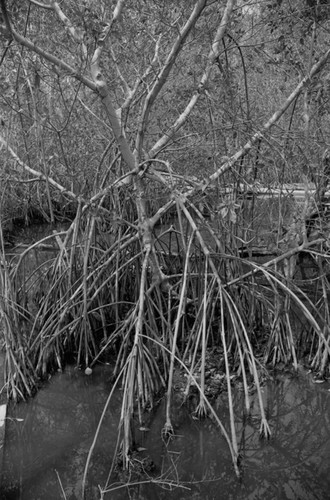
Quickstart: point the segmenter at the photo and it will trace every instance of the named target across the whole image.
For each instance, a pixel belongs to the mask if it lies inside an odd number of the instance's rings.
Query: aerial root
[[[174,432],[173,427],[170,421],[167,421],[165,424],[163,429],[162,430],[162,438],[166,443],[166,444],[173,438],[174,434]]]
[[[205,404],[205,402],[203,398],[199,403],[194,413],[193,414],[194,417],[201,420],[202,419],[207,417],[209,413],[209,412]]]
[[[265,439],[270,439],[271,435],[271,431],[268,423],[266,419],[264,418],[262,418],[259,432],[260,434],[260,438]]]

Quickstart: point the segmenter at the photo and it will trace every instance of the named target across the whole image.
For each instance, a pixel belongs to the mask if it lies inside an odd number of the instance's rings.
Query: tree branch
[[[182,126],[186,121],[197,102],[205,90],[206,83],[209,79],[213,65],[220,53],[220,43],[224,36],[234,5],[234,0],[227,0],[227,4],[219,26],[213,41],[211,49],[209,53],[206,68],[202,76],[197,89],[184,110],[175,122],[157,142],[148,153],[148,157],[153,158],[164,148],[175,134]]]
[[[64,13],[57,2],[55,0],[51,0],[51,7],[65,27],[66,31],[70,34],[71,38],[78,43],[83,45],[84,47],[83,53],[87,55],[87,50],[85,44],[83,44],[83,35],[78,33],[71,21]]]
[[[145,131],[148,123],[149,116],[152,106],[165,83],[170,72],[182,48],[184,43],[190,32],[196,23],[206,5],[206,0],[198,0],[189,18],[176,39],[160,73],[159,73],[153,86],[146,98],[139,122],[138,132],[136,139],[136,150],[139,157],[141,156]]]
[[[116,112],[109,93],[109,88],[100,68],[100,58],[103,48],[105,38],[107,37],[113,24],[119,19],[124,4],[124,0],[118,0],[116,7],[115,7],[111,21],[106,25],[98,40],[98,45],[92,58],[91,67],[91,74],[104,106],[111,126],[123,158],[127,165],[129,170],[133,170],[137,165],[133,154],[127,141],[121,125],[120,115]],[[130,182],[130,178],[128,177],[126,182]]]
[[[68,195],[71,199],[78,200],[78,197],[73,192],[66,189],[55,181],[50,177],[47,177],[42,173],[33,169],[24,163],[13,150],[8,144],[6,140],[0,135],[0,142],[10,154],[17,163],[21,167],[28,172],[32,174],[38,179],[47,181],[54,187],[63,194]]]
[[[77,70],[62,60],[58,58],[52,54],[44,50],[34,43],[25,37],[21,35],[15,30],[11,26],[11,31],[14,39],[19,43],[34,52],[55,66],[63,70],[74,78],[81,82],[93,91],[96,92],[98,89],[97,85],[91,80],[83,75]],[[5,0],[0,0],[1,4]]]
[[[29,0],[30,3],[37,6],[41,8],[52,10],[53,9],[52,5],[48,4],[45,4],[36,0]]]
[[[115,8],[113,12],[112,18],[104,27],[98,38],[97,42],[97,46],[94,52],[92,59],[91,65],[91,69],[94,67],[99,70],[99,63],[102,51],[104,47],[104,43],[106,39],[109,35],[111,29],[114,23],[118,21],[121,15],[125,0],[118,0]]]
[[[249,152],[253,145],[263,138],[264,133],[268,131],[280,118],[285,112],[291,104],[301,93],[305,86],[309,84],[310,80],[319,72],[329,59],[330,53],[330,48],[311,69],[309,73],[303,78],[294,90],[282,105],[263,126],[260,130],[255,133],[252,137],[238,152],[233,155],[214,173],[209,177],[206,184],[212,183],[220,177],[232,167],[237,161],[245,156]]]

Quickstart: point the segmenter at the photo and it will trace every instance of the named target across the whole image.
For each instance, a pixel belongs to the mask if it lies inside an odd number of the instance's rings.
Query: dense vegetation
[[[1,168],[1,294],[0,301],[9,395],[17,399],[32,394],[39,380],[51,370],[62,369],[69,355],[88,372],[97,361],[115,352],[114,380],[123,386],[121,433],[124,466],[129,466],[132,437],[131,419],[152,404],[155,393],[166,390],[167,410],[164,433],[171,434],[171,400],[175,370],[187,371],[186,397],[192,384],[197,385],[201,399],[195,413],[200,417],[211,413],[227,438],[236,471],[239,475],[239,457],[234,417],[230,403],[230,430],[223,427],[206,395],[205,375],[208,352],[219,348],[219,370],[224,373],[230,402],[232,374],[243,382],[248,414],[250,387],[254,387],[260,397],[261,434],[267,437],[270,432],[259,389],[267,367],[282,362],[295,366],[304,355],[319,378],[329,376],[328,241],[325,195],[328,186],[329,86],[329,52],[330,6],[319,0],[220,1],[204,0],[164,1],[34,1],[1,0],[1,37],[4,43],[0,56]],[[68,222],[64,230],[22,250],[9,268],[3,252],[18,223],[30,224],[41,220],[53,224],[57,221]],[[297,259],[302,256],[312,261],[317,275],[313,300],[304,293],[305,278],[297,279]],[[247,195],[272,188],[281,192],[270,202],[266,216]],[[27,273],[26,266],[36,248],[48,248],[52,243],[58,250]],[[283,185],[304,182],[306,201],[298,206]],[[277,255],[265,264],[243,259],[257,252]],[[304,318],[298,335],[295,318]]]

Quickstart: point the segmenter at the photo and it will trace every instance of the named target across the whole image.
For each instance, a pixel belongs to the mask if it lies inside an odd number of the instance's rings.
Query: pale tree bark
[[[307,156],[310,161],[310,122],[311,118],[310,113],[310,90],[306,84],[303,95],[303,107],[304,111],[303,113],[303,117],[305,124],[305,136],[307,151]],[[316,31],[317,23],[315,18],[314,20],[312,30],[311,45],[307,68],[307,74],[311,71],[313,60],[315,47],[316,37]],[[308,167],[308,173],[312,174],[310,167]]]
[[[67,196],[73,200],[77,200],[77,196],[71,191],[66,189],[52,178],[47,176],[41,172],[31,168],[23,162],[9,145],[7,141],[0,135],[0,142],[2,146],[10,154],[17,164],[29,173],[36,177],[28,182],[35,181],[48,181],[50,185],[51,185],[56,189],[62,194]]]
[[[152,230],[151,221],[148,217],[145,196],[145,186],[143,176],[138,174],[138,168],[142,158],[144,132],[147,126],[149,116],[152,106],[164,85],[177,58],[188,36],[201,14],[206,5],[206,0],[198,0],[191,14],[174,42],[165,62],[156,77],[153,85],[145,100],[139,121],[136,143],[134,153],[127,140],[124,128],[121,121],[122,109],[116,110],[112,100],[107,82],[101,71],[100,62],[105,42],[109,35],[113,26],[117,23],[123,12],[124,0],[118,0],[114,9],[111,19],[104,26],[96,41],[96,47],[90,65],[91,79],[85,76],[80,70],[55,56],[16,31],[10,24],[7,15],[5,0],[1,0],[2,11],[7,20],[7,29],[15,41],[34,52],[60,70],[73,77],[90,89],[98,94],[106,111],[111,128],[119,147],[128,172],[135,172],[134,176],[126,176],[121,182],[133,182],[136,195],[135,199],[139,220],[139,229],[145,250],[150,257],[153,274],[153,283],[164,283],[164,277],[157,260],[155,253],[152,249]],[[80,68],[88,63],[88,52],[82,35],[75,27],[69,18],[63,11],[59,3],[54,0],[50,0],[49,3],[33,2],[37,6],[54,12],[71,38],[80,48]],[[136,82],[132,90],[126,84],[126,92],[127,96],[123,106],[127,107],[130,103],[138,88],[143,82],[143,75]],[[149,75],[154,68],[159,48],[160,38],[155,45],[154,57],[144,75]]]
[[[124,130],[121,123],[120,118],[121,114],[120,111],[116,111],[111,98],[106,80],[104,77],[100,68],[100,60],[104,46],[104,43],[109,34],[112,27],[118,20],[122,12],[124,4],[124,0],[118,0],[117,4],[114,10],[112,18],[105,26],[97,41],[97,46],[92,58],[91,65],[91,71],[92,77],[99,95],[106,110],[111,127],[120,149],[123,158],[127,165],[129,170],[135,169],[138,165],[125,136]]]
[[[119,0],[115,6],[111,20],[106,24],[98,40],[96,49],[91,62],[91,79],[86,76],[70,64],[48,52],[17,32],[11,25],[7,27],[15,41],[36,53],[61,71],[75,78],[91,90],[98,93],[102,100],[113,132],[119,145],[122,156],[126,163],[128,172],[133,172],[140,183],[139,166],[142,160],[143,142],[145,132],[152,107],[159,94],[188,35],[206,6],[206,2],[202,0],[198,1],[184,26],[177,37],[145,100],[140,117],[134,152],[128,143],[121,121],[122,110],[131,103],[143,78],[155,70],[155,63],[158,59],[160,37],[156,43],[154,57],[144,75],[138,77],[132,89],[126,84],[126,98],[121,109],[116,110],[111,99],[107,83],[101,72],[99,64],[105,41],[109,35],[112,27],[123,13],[124,5],[124,0]],[[234,5],[234,0],[228,0],[207,60],[207,64],[197,89],[185,109],[164,135],[152,147],[146,155],[146,159],[154,159],[166,146],[174,135],[186,121],[195,105],[206,90],[205,86],[210,76],[214,62],[219,54],[221,41],[225,33]],[[197,189],[205,189],[231,168],[234,164],[248,153],[255,143],[261,140],[263,136],[280,118],[292,103],[308,84],[311,78],[318,73],[328,60],[329,56],[329,51],[322,56],[283,104],[264,125],[260,130],[256,132],[246,144],[226,161],[219,169],[199,185]],[[74,41],[83,45],[81,52],[84,58],[86,53],[82,38],[66,15],[62,11],[58,2],[51,0],[48,4],[33,0],[34,5],[54,11]],[[145,223],[147,219],[146,212],[140,202],[141,223]],[[143,184],[139,186],[138,200],[143,198]],[[132,176],[127,176],[123,182],[131,182]],[[1,0],[0,4],[4,13],[5,1]]]
[[[135,86],[132,90],[126,85],[128,95],[121,109],[116,110],[111,99],[107,83],[100,69],[100,60],[105,41],[114,25],[122,14],[125,0],[118,0],[111,19],[105,26],[97,41],[97,46],[92,59],[90,68],[92,79],[85,76],[81,71],[47,51],[16,31],[12,26],[8,27],[14,40],[34,52],[60,70],[76,79],[93,91],[98,93],[106,110],[112,130],[120,148],[122,156],[130,172],[136,170],[142,158],[143,142],[145,132],[152,107],[166,81],[171,70],[189,34],[206,6],[206,0],[198,0],[191,14],[176,39],[161,69],[157,75],[154,83],[145,100],[139,121],[134,154],[127,141],[121,122],[122,109],[127,107],[132,100],[138,87],[146,76],[153,71],[159,48],[160,38],[156,44],[154,58],[144,75],[137,79]],[[168,142],[173,135],[185,122],[202,93],[210,75],[213,64],[219,53],[219,45],[224,35],[234,4],[234,0],[228,0],[221,22],[218,29],[209,55],[206,69],[201,79],[199,86],[186,109],[175,122],[168,133],[158,141],[146,157],[153,158]],[[58,2],[51,0],[48,4],[34,0],[30,3],[43,8],[54,11],[72,39],[81,46],[81,57],[87,59],[87,50],[82,37],[68,17],[63,12]],[[4,0],[1,0],[2,11],[6,13]],[[128,177],[126,182],[131,181]]]
[[[183,112],[169,129],[157,142],[148,153],[148,158],[154,158],[171,140],[176,133],[183,125],[187,120],[196,104],[202,95],[207,92],[206,89],[206,85],[209,79],[214,64],[220,53],[220,46],[226,31],[234,6],[234,0],[228,0],[221,20],[212,44],[210,52],[208,56],[206,68],[201,78],[197,89]]]
[[[139,122],[138,132],[136,140],[136,150],[138,155],[141,156],[144,136],[148,121],[149,116],[152,106],[160,92],[166,82],[172,68],[189,34],[196,23],[206,5],[206,0],[199,0],[196,5],[189,18],[180,32],[172,47],[170,52],[151,89],[146,98]]]
[[[260,130],[256,132],[246,144],[226,161],[220,168],[206,179],[204,189],[207,185],[212,184],[226,172],[232,168],[235,163],[246,155],[257,142],[263,139],[263,135],[271,129],[278,121],[297,97],[301,94],[310,81],[324,66],[327,63],[330,56],[330,48],[312,67],[308,74],[302,79],[293,91],[280,107],[263,126]]]

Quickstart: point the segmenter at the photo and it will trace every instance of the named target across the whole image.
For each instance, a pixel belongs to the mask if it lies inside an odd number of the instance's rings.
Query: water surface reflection
[[[233,470],[227,445],[211,420],[195,421],[188,407],[178,405],[173,415],[176,438],[166,445],[160,438],[164,423],[164,404],[160,403],[147,425],[150,430],[136,432],[137,446],[142,449],[141,458],[150,457],[154,465],[152,473],[153,483],[144,483],[131,488],[119,487],[119,477],[114,477],[109,486],[113,490],[104,496],[105,500],[144,499],[196,499],[269,500],[279,499],[298,500],[324,500],[330,498],[330,383],[314,384],[311,376],[301,370],[297,377],[281,376],[263,388],[263,395],[272,431],[272,439],[267,442],[259,439],[258,400],[253,400],[251,416],[242,419],[243,400],[241,391],[235,392],[235,404],[243,469],[242,481],[238,481]],[[10,409],[7,431],[2,494],[2,499],[50,500],[63,498],[61,484],[68,500],[80,499],[81,480],[86,459],[101,412],[111,386],[111,370],[106,366],[97,368],[89,378],[76,369],[69,368],[63,373],[52,377],[48,384],[28,404],[20,404]],[[112,456],[115,450],[120,409],[120,391],[117,392],[109,408],[92,458],[89,476],[88,500],[100,498],[98,486],[106,484]],[[224,420],[227,413],[225,397],[220,397],[216,404],[219,413]],[[179,482],[181,487],[173,487]]]

